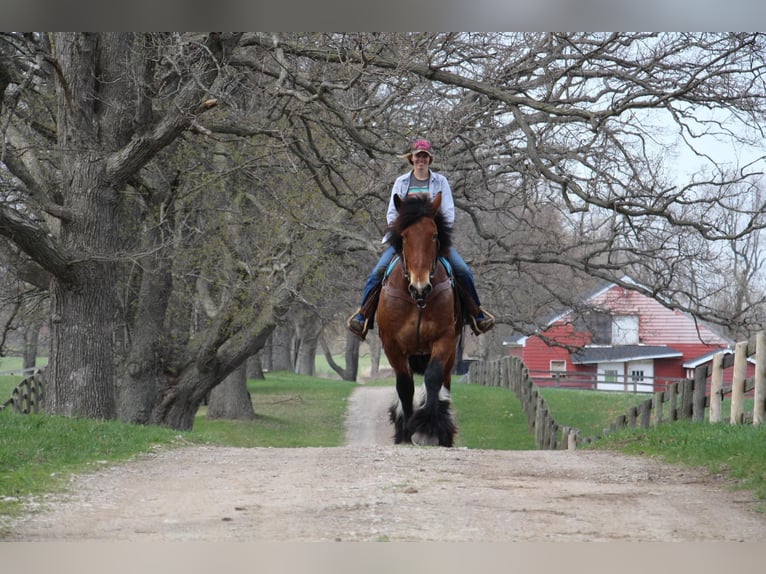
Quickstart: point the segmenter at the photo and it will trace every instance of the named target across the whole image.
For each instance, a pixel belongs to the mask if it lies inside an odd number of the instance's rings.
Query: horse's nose
[[[430,282],[427,282],[422,288],[417,285],[412,283],[409,286],[409,291],[411,295],[416,301],[420,302],[424,302],[432,290],[432,286]]]

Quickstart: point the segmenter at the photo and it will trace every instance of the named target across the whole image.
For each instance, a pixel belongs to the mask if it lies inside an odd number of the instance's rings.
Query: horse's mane
[[[400,205],[397,218],[388,226],[389,236],[388,243],[393,246],[397,253],[402,253],[402,232],[423,217],[431,217],[431,198],[412,195],[404,198]],[[439,253],[445,256],[452,244],[452,230],[441,210],[433,217],[436,224],[439,244]]]

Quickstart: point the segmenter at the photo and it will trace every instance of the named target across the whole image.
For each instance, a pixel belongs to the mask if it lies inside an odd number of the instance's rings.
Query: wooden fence
[[[750,423],[760,425],[766,421],[766,332],[760,332],[748,341],[737,343],[734,354],[720,353],[714,356],[712,364],[699,367],[695,370],[695,377],[669,384],[666,390],[655,392],[644,401],[617,417],[603,433],[605,435],[622,428],[639,426],[646,428],[668,422],[685,419],[701,422],[706,421],[705,412],[709,407],[708,422],[721,423],[721,403],[726,396],[731,395],[730,424]],[[472,363],[468,371],[467,383],[510,388],[519,399],[526,414],[530,430],[534,434],[539,449],[575,449],[576,445],[596,441],[600,436],[581,437],[578,429],[560,425],[552,416],[546,402],[522,361],[516,357],[505,357],[498,360]],[[723,387],[723,370],[734,366],[731,386]],[[746,378],[748,358],[755,355],[755,375],[750,378]],[[745,412],[745,395],[753,395],[753,412]]]
[[[530,431],[534,434],[538,449],[549,450],[568,448],[574,448],[578,429],[560,426],[553,418],[548,407],[547,403],[540,393],[539,387],[533,382],[528,370],[520,359],[516,357],[505,357],[500,360],[471,363],[466,379],[469,384],[481,384],[485,386],[510,388],[521,401],[523,409],[526,415]]]
[[[40,412],[44,397],[43,382],[43,371],[39,370],[22,380],[13,391],[11,397],[0,406],[0,410],[7,408],[12,408],[16,413],[27,414]]]

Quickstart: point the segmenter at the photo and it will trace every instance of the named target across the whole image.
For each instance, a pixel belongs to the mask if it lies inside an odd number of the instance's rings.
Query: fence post
[[[757,426],[765,422],[766,412],[766,332],[762,331],[756,334],[756,359],[755,382],[753,416],[753,425]]]
[[[573,429],[569,429],[567,436],[567,450],[576,450],[577,438],[577,430]]]
[[[656,427],[660,425],[663,421],[663,405],[664,397],[668,392],[659,391],[654,394],[652,409],[654,412],[654,426]]]
[[[640,404],[638,408],[639,416],[639,424],[641,428],[649,428],[650,424],[650,420],[652,407],[653,403],[653,399],[647,399]]]
[[[693,379],[684,379],[681,384],[681,404],[679,416],[680,419],[688,419],[692,418],[693,410]]]
[[[721,393],[723,378],[723,353],[717,353],[713,358],[712,364],[711,385],[709,422],[714,423],[721,422],[721,413],[722,397]]]
[[[544,402],[542,397],[537,393],[535,407],[535,417],[534,421],[536,442],[538,448],[543,450],[544,446],[545,418]]]
[[[669,420],[672,421],[678,420],[677,402],[678,388],[678,383],[671,383],[668,387],[669,411]]]
[[[732,390],[730,424],[741,424],[743,420],[744,388],[747,364],[747,351],[748,341],[742,341],[735,344],[735,354]]]
[[[692,420],[695,422],[704,422],[707,379],[706,366],[699,366],[695,369],[694,384],[692,402]]]

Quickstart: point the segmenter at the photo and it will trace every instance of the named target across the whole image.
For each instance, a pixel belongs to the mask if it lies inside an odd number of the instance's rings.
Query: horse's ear
[[[434,198],[432,200],[431,204],[432,210],[435,216],[437,214],[440,208],[442,197],[442,192],[438,192]]]
[[[394,205],[397,211],[399,211],[402,201],[401,197],[397,194],[395,195],[394,196]]]

